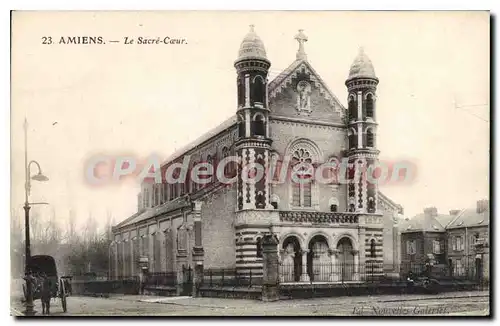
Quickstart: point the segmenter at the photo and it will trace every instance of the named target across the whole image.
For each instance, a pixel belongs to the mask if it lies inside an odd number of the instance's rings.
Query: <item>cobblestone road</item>
[[[335,316],[378,315],[382,316],[393,315],[489,315],[489,292],[456,292],[437,295],[370,296],[362,297],[347,297],[286,300],[268,303],[250,300],[207,298],[135,296],[116,296],[108,298],[80,297],[68,297],[68,313],[63,313],[59,298],[51,304],[51,311],[54,316],[83,316],[87,315],[98,316],[112,315],[117,316],[141,316],[145,315],[156,316],[208,316],[212,315],[221,316],[323,316],[328,315]],[[14,315],[24,310],[22,304],[18,298],[11,298],[11,310]],[[35,308],[40,314],[41,310],[40,301],[36,300]]]

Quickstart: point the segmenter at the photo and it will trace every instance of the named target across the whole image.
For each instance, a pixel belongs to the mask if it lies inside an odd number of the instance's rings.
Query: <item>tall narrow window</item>
[[[358,137],[356,133],[351,131],[348,137],[349,137],[349,147],[350,149],[357,148],[358,144]]]
[[[259,114],[255,116],[254,115],[254,120],[252,122],[252,127],[253,135],[260,136],[265,136],[265,121],[263,116]]]
[[[353,95],[354,96],[350,96],[348,100],[348,108],[349,120],[356,120],[357,118],[357,109],[356,105],[355,96]]]
[[[259,259],[260,258],[262,257],[262,238],[260,237],[258,237],[256,243],[256,255]]]
[[[229,177],[230,171],[230,165],[232,162],[231,163],[226,161],[224,167],[224,175],[226,178]],[[227,147],[223,147],[222,150],[222,159],[224,159],[228,157],[229,155],[229,151]]]
[[[369,147],[374,147],[374,136],[373,132],[370,127],[370,129],[367,129],[366,134],[366,146]]]
[[[366,98],[366,117],[372,118],[373,120],[374,116],[374,101],[373,96],[372,94],[368,94]]]
[[[244,138],[245,136],[245,122],[242,120],[238,122],[238,134],[239,138]]]
[[[260,76],[256,76],[253,80],[252,91],[252,95],[251,100],[252,98],[253,103],[260,103],[264,104],[265,92],[265,84],[262,77]]]
[[[237,81],[238,93],[238,106],[245,106],[245,85],[244,80],[245,79],[238,77]]]
[[[208,185],[212,183],[214,178],[213,177],[215,172],[215,170],[213,166],[214,162],[214,161],[211,155],[208,155],[207,158],[207,163],[211,165],[212,165],[212,170],[214,173],[212,173],[212,175],[208,177],[209,181],[206,185]]]
[[[292,201],[294,206],[299,207],[312,207],[312,196],[311,192],[312,188],[312,181],[313,159],[310,151],[307,149],[299,147],[293,152],[292,159],[294,177],[292,181]]]
[[[370,249],[371,257],[374,258],[375,258],[376,253],[375,248],[375,240],[373,239],[371,239],[370,244]]]

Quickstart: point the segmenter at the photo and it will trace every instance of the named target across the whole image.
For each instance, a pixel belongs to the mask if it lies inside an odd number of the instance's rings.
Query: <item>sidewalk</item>
[[[312,306],[329,305],[340,300],[355,304],[369,304],[387,302],[397,302],[444,299],[459,298],[474,298],[489,297],[489,291],[465,291],[463,292],[450,292],[433,295],[389,295],[367,296],[335,297],[330,297],[303,299],[291,299],[272,302],[264,302],[256,300],[223,298],[215,298],[203,297],[199,298],[187,297],[169,297],[138,295],[112,295],[109,299],[123,300],[141,302],[167,304],[196,307],[213,308],[220,308],[224,309],[231,308],[236,308],[260,305],[274,305],[278,306],[284,304],[298,306]]]

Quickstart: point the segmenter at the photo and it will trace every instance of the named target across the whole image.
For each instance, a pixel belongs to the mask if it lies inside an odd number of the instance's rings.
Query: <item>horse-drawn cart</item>
[[[64,313],[67,311],[68,282],[69,283],[68,278],[63,277],[59,278],[57,272],[55,261],[52,256],[44,255],[36,255],[31,257],[31,259],[27,267],[30,272],[33,289],[32,287],[33,300],[41,299],[41,294],[43,278],[45,277],[49,279],[51,284],[50,291],[52,298],[59,297],[61,302]],[[27,299],[26,284],[23,284],[23,290],[25,299]]]

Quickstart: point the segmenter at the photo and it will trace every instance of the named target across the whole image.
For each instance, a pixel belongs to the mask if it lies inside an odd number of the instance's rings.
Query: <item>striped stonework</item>
[[[252,276],[262,276],[262,257],[257,257],[257,244],[258,238],[262,238],[265,233],[269,232],[269,228],[244,228],[236,231],[236,268],[239,274],[247,275],[252,274]]]
[[[384,267],[383,242],[383,228],[367,228],[365,232],[365,243],[364,247],[365,253],[365,268],[367,273],[371,273],[373,268],[374,274],[379,274],[383,273]],[[375,240],[375,257],[372,256],[371,246],[372,240]]]

